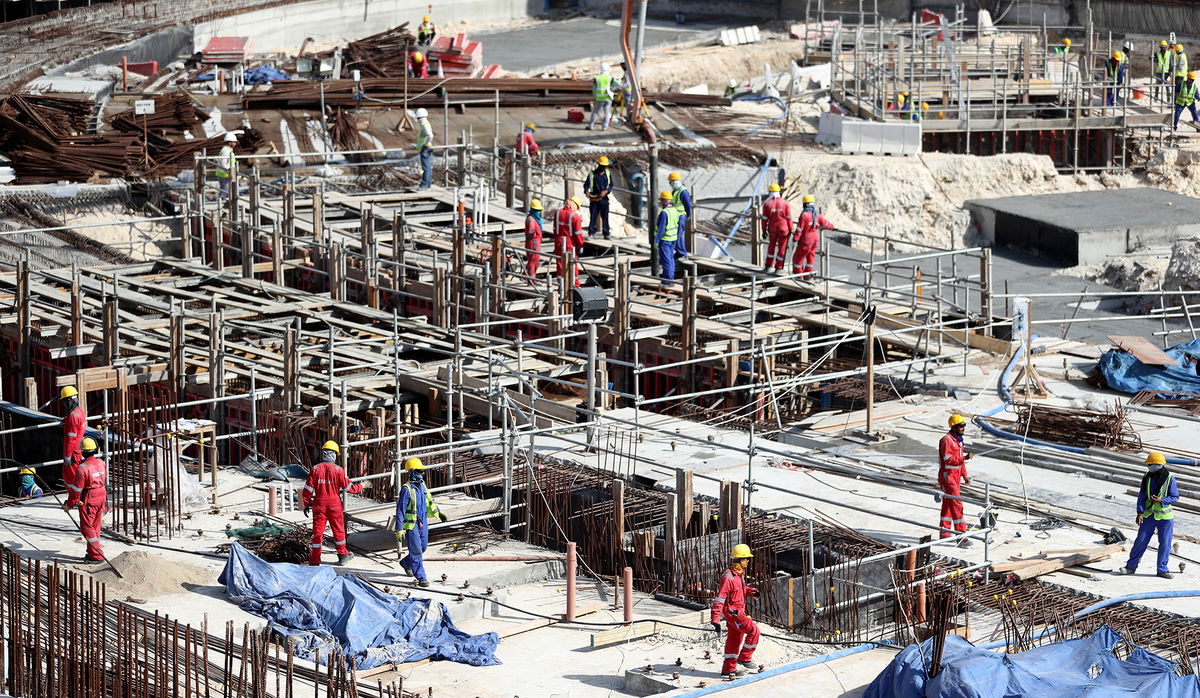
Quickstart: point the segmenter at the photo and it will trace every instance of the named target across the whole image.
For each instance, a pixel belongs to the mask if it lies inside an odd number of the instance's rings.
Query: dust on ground
[[[102,563],[87,569],[93,579],[106,585],[108,600],[142,600],[188,590],[185,585],[212,585],[216,577],[213,571],[206,568],[170,560],[161,554],[134,549],[109,559],[111,566]],[[121,574],[114,572],[113,567]]]

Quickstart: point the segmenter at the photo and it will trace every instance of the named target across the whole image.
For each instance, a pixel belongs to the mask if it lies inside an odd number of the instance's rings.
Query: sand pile
[[[123,553],[109,560],[120,573],[120,577],[107,565],[101,564],[90,568],[92,577],[106,585],[108,600],[144,599],[187,591],[183,584],[213,585],[218,573],[205,568],[169,560],[159,553],[135,550]]]

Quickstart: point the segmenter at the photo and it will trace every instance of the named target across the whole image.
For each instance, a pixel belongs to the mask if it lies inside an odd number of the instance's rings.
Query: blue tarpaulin
[[[1177,362],[1175,366],[1161,366],[1144,364],[1128,352],[1117,349],[1107,351],[1099,358],[1098,367],[1109,387],[1123,392],[1134,393],[1145,390],[1200,393],[1200,375],[1196,374],[1195,365],[1187,361],[1187,356],[1200,357],[1200,339],[1165,349],[1165,353]]]
[[[1113,655],[1113,649],[1127,643],[1117,632],[1105,625],[1089,637],[1054,643],[1014,654],[978,649],[959,636],[947,634],[940,672],[932,679],[927,677],[925,666],[932,658],[932,639],[905,648],[865,691],[863,698],[1108,698],[1137,696],[1141,698],[1200,698],[1200,682],[1195,675],[1176,676],[1174,663],[1135,645],[1124,660]]]
[[[250,85],[263,84],[268,84],[278,80],[288,80],[290,79],[287,73],[272,66],[262,65],[244,72],[244,79],[245,83]]]
[[[500,638],[494,632],[473,636],[458,629],[450,619],[444,604],[425,599],[400,600],[378,590],[353,575],[340,576],[330,567],[265,562],[235,542],[219,581],[242,609],[267,619],[270,630],[294,639],[297,656],[321,663],[338,646],[359,669],[431,658],[455,661],[480,666],[499,664],[494,654]]]

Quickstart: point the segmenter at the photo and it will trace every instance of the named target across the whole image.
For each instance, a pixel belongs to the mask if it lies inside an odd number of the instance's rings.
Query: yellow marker
[[[1010,597],[1013,593],[1013,590],[1010,588],[1007,593]]]
[[[835,587],[833,586],[831,586],[830,589],[830,591],[835,591]]]
[[[999,596],[998,594],[994,594],[993,597],[994,600],[998,600]]]
[[[971,581],[967,581],[967,587],[969,588],[973,586],[973,582]]]
[[[835,635],[840,635],[840,629],[839,631],[835,631]]]
[[[822,604],[816,603],[814,604],[814,608],[820,608]]]

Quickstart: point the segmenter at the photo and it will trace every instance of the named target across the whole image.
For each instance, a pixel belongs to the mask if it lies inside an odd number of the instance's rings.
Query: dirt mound
[[[216,576],[213,571],[200,567],[170,560],[158,553],[138,550],[123,553],[110,559],[112,567],[102,564],[92,568],[91,577],[106,585],[109,600],[144,599],[186,591],[184,584],[213,585]],[[119,576],[112,570],[113,566],[120,572]]]

